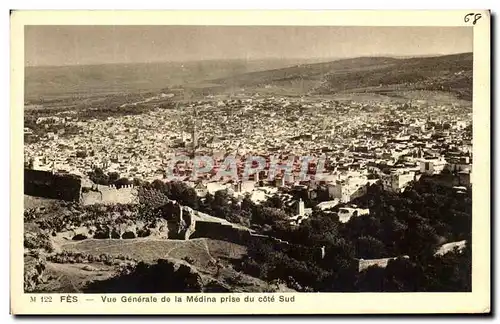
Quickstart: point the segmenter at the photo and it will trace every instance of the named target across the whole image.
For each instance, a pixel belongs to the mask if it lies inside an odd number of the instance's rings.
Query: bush
[[[25,232],[24,237],[24,247],[28,249],[39,249],[44,250],[50,253],[54,251],[54,248],[52,242],[50,238],[47,234],[43,233],[42,233]]]

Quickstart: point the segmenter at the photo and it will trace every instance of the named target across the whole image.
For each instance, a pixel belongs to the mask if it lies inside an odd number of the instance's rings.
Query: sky
[[[349,58],[363,56],[407,56],[438,55],[472,52],[472,28],[466,27],[349,27],[327,26],[25,26],[25,66],[36,66],[80,65],[114,63],[136,63],[222,59],[311,58]]]

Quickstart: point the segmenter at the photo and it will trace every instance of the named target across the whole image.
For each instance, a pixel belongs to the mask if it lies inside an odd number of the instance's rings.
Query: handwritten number
[[[464,22],[469,22],[471,18],[469,17],[473,16],[473,19],[472,24],[475,25],[477,21],[481,18],[482,18],[482,15],[480,13],[474,14],[476,13],[470,13],[464,16]]]

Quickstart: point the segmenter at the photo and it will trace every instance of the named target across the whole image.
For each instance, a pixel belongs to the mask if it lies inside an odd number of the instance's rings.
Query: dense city
[[[122,104],[120,108],[148,107],[140,112],[99,116],[72,110],[25,118],[25,195],[44,196],[50,191],[38,186],[43,179],[71,176],[78,182],[76,189],[57,191],[53,198],[70,201],[70,209],[25,208],[25,218],[52,232],[53,241],[62,244],[64,252],[48,257],[48,262],[64,263],[96,259],[67,245],[64,240],[82,241],[82,245],[114,239],[128,239],[172,245],[179,240],[230,243],[246,251],[232,264],[220,257],[205,265],[192,256],[193,248],[187,248],[183,259],[195,273],[211,274],[220,290],[231,291],[249,283],[229,284],[236,274],[265,281],[251,290],[300,291],[415,291],[468,290],[470,286],[470,263],[472,167],[472,106],[466,100],[445,101],[392,98],[366,100],[344,99],[316,95],[284,96],[243,92],[229,95],[208,95],[203,98],[188,100],[177,94],[163,93],[141,101]],[[417,271],[420,264],[422,282],[406,281],[380,285],[389,272],[404,267]],[[111,266],[118,256],[133,266],[128,275],[108,280],[132,281],[145,252],[135,259],[123,249],[118,254],[101,255]],[[249,162],[258,157],[265,164],[245,178]],[[90,292],[108,291],[107,282],[96,281],[86,288]],[[461,267],[456,278],[441,279],[453,267]],[[163,271],[159,264],[147,266],[148,271]],[[40,215],[64,213],[64,219]],[[204,284],[199,283],[201,291],[212,291]],[[200,159],[211,164],[200,169]],[[45,287],[43,281],[30,287]],[[184,289],[167,286],[166,291]]]

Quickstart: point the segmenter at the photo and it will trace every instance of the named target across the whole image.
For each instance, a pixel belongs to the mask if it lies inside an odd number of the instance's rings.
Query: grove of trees
[[[25,212],[25,219],[37,222],[41,229],[63,230],[69,224],[77,225],[89,222],[106,224],[112,217],[113,221],[120,221],[137,219],[150,220],[158,216],[157,211],[170,199],[192,208],[232,222],[242,224],[257,231],[290,242],[286,248],[265,241],[248,243],[248,253],[236,266],[241,271],[268,281],[281,280],[301,291],[471,291],[471,265],[472,201],[471,192],[458,193],[453,189],[422,179],[399,194],[384,191],[380,184],[369,187],[367,194],[351,202],[361,208],[369,208],[370,214],[351,218],[347,223],[340,223],[335,213],[313,209],[312,215],[298,226],[290,225],[288,218],[294,214],[291,210],[283,207],[277,196],[261,204],[254,203],[248,195],[238,200],[224,190],[199,198],[193,188],[182,182],[165,182],[158,180],[151,183],[133,180],[139,191],[139,205],[95,206],[80,207],[72,204],[57,211],[45,210],[45,212],[64,216],[51,218],[43,217],[39,220],[30,212]],[[385,268],[373,266],[361,272],[358,271],[359,259],[375,259],[398,257],[388,262]],[[465,249],[450,252],[442,256],[434,254],[442,243],[467,240]],[[112,182],[116,184],[130,182],[120,178],[118,174],[106,174],[97,170],[93,175],[93,180],[101,183]],[[330,211],[335,211],[345,205],[339,205]],[[28,246],[34,245],[27,239]],[[320,250],[325,252],[323,259]]]
[[[306,290],[311,289],[317,291],[471,291],[471,235],[472,215],[471,192],[460,195],[452,189],[425,180],[412,184],[404,193],[398,194],[385,191],[379,186],[372,186],[366,195],[352,202],[360,207],[370,209],[370,214],[352,218],[346,223],[340,223],[337,217],[320,211],[314,211],[312,216],[297,227],[291,227],[285,222],[276,221],[272,226],[271,234],[291,243],[296,248],[284,249],[277,249],[270,245],[249,246],[248,256],[242,262],[242,269],[267,280],[280,279],[295,282]],[[401,257],[389,262],[386,268],[371,267],[364,271],[358,273],[358,259],[376,259],[389,257]],[[467,245],[464,251],[454,251],[441,256],[435,256],[436,249],[442,244],[467,239]],[[311,247],[310,253],[298,255],[293,250],[303,250],[304,246]],[[325,247],[326,255],[324,259],[318,258],[318,252],[321,247]]]

